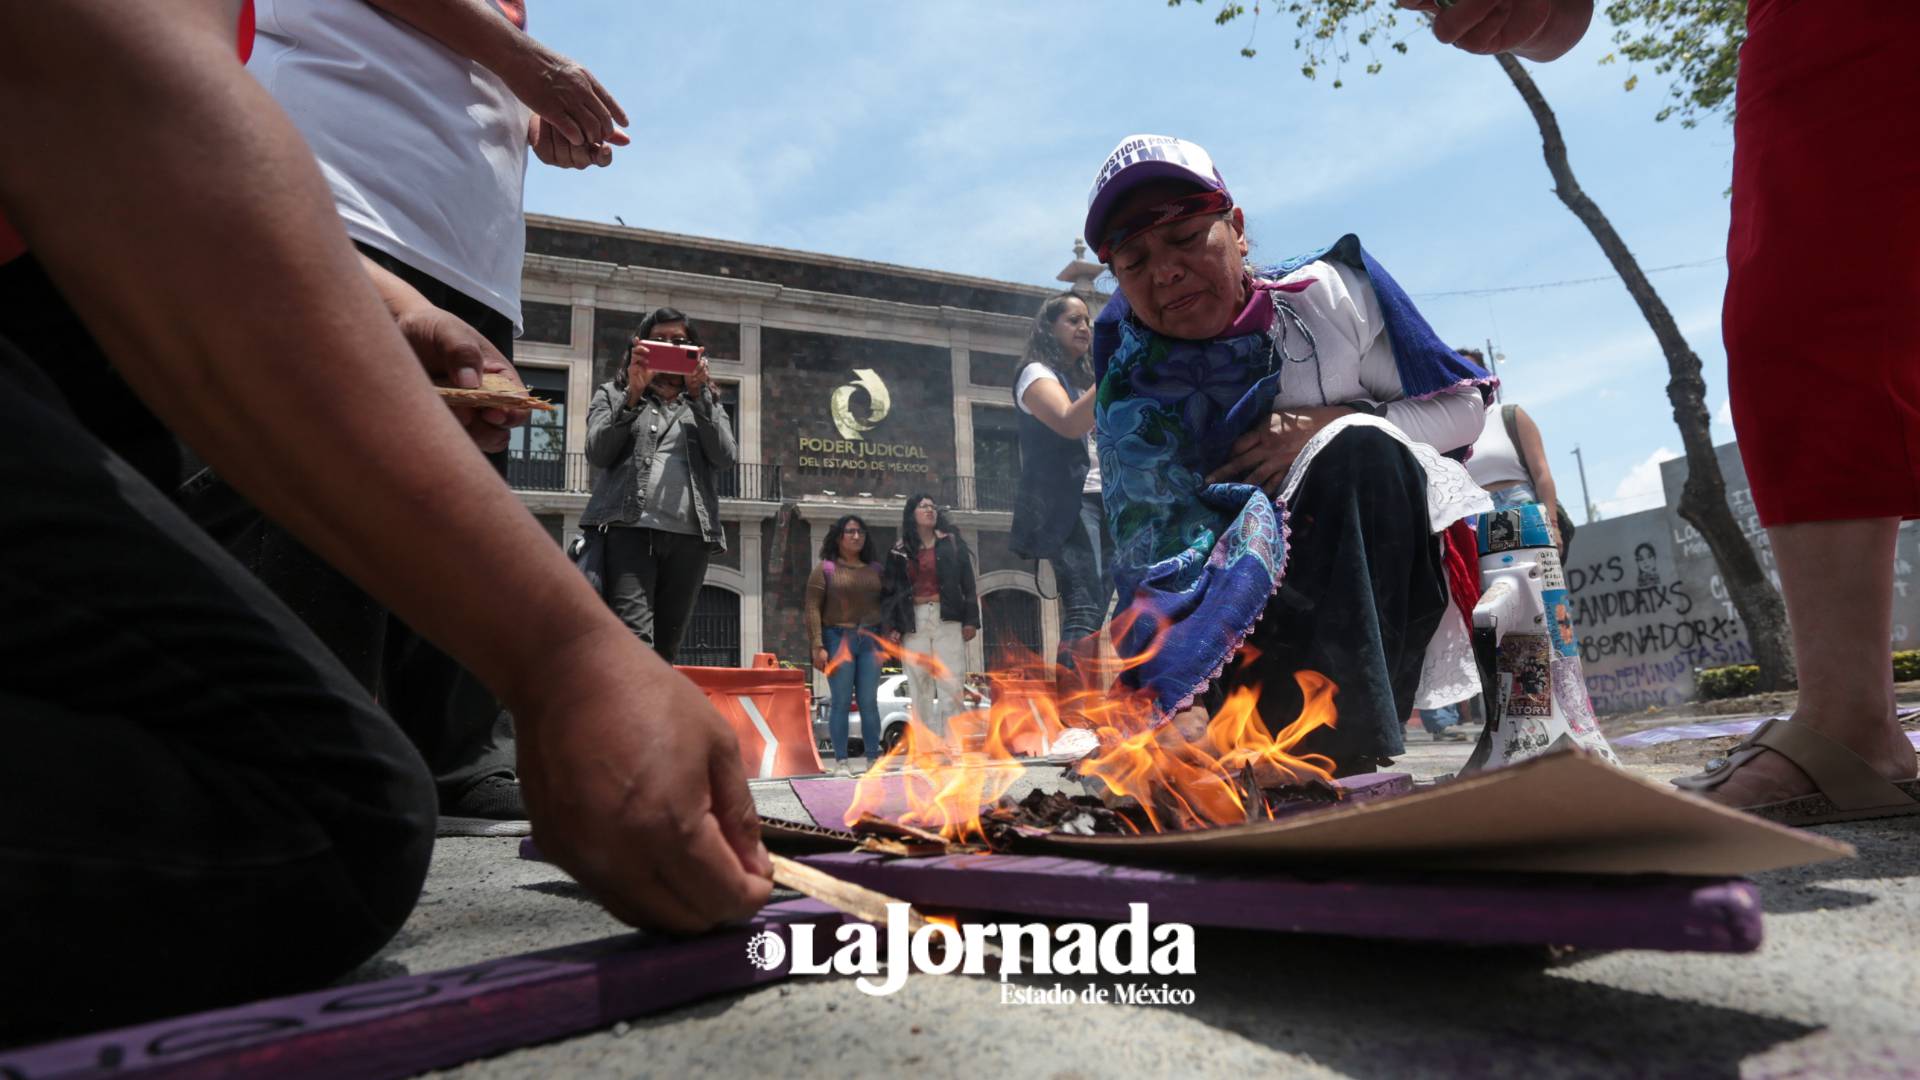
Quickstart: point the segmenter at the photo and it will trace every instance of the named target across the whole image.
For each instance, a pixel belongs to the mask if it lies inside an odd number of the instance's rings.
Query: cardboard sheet
[[[1387,869],[1484,870],[1600,874],[1738,875],[1852,856],[1851,846],[1760,819],[1640,778],[1577,753],[1556,753],[1400,797],[1358,803],[1269,823],[1141,837],[1048,837],[1022,850],[1073,855],[1106,861],[1197,864],[1250,869],[1345,864]]]

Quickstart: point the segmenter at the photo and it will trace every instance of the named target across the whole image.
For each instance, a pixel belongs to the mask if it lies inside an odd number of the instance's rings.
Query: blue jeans
[[[1437,735],[1449,728],[1458,725],[1461,721],[1458,704],[1451,704],[1434,709],[1422,709],[1418,710],[1422,725],[1428,734]]]
[[[1073,667],[1070,648],[1096,631],[1105,623],[1114,592],[1110,570],[1112,547],[1106,524],[1102,499],[1098,493],[1083,494],[1080,522],[1063,543],[1060,553],[1051,560],[1061,605],[1060,664]]]
[[[870,633],[859,630],[829,626],[822,629],[822,642],[832,662],[841,658],[843,646],[847,657],[835,666],[828,678],[831,695],[829,731],[836,762],[848,758],[849,712],[857,691],[865,756],[871,761],[881,754],[881,718],[877,701],[877,689],[882,659]]]

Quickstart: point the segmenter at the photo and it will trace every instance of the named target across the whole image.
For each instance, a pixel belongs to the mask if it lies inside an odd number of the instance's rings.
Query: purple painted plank
[[[1757,889],[1745,880],[1656,876],[1600,877],[1561,875],[1403,873],[1328,877],[1205,874],[1125,866],[1054,856],[953,856],[891,861],[863,852],[809,855],[802,860],[850,881],[930,909],[996,911],[1054,918],[1125,920],[1131,902],[1146,902],[1156,918],[1219,927],[1468,944],[1537,944],[1711,952],[1748,952],[1760,945],[1762,918]]]
[[[426,975],[408,976],[280,998],[0,1053],[0,1076],[43,1078],[109,1073],[151,1080],[259,1075],[279,1078],[403,1077],[595,1028],[707,997],[781,979],[784,973],[761,971],[746,961],[747,940],[768,926],[806,922],[836,926],[844,917],[813,900],[795,900],[767,906],[754,921],[691,940],[652,940],[626,935]]]
[[[844,827],[846,813],[854,800],[860,780],[839,778],[791,780],[791,788],[816,824],[835,829]],[[1403,773],[1377,773],[1341,779],[1338,783],[1347,790],[1349,800],[1360,801],[1409,793],[1414,789],[1411,777]],[[874,782],[880,784],[881,800],[875,812],[882,817],[895,821],[908,810],[904,774],[881,775]],[[1329,808],[1332,804],[1303,803],[1282,813],[1282,817],[1313,810]],[[1074,791],[1074,781],[1062,780],[1062,786]]]

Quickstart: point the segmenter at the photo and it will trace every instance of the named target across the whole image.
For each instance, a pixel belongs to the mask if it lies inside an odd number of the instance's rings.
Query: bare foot
[[[1840,723],[1797,713],[1791,719],[1847,746],[1874,767],[1875,771],[1891,781],[1915,778],[1918,764],[1915,751],[1889,710],[1886,720],[1863,725],[1856,712]],[[1738,808],[1758,806],[1816,793],[1816,787],[1809,776],[1781,754],[1765,750],[1738,769],[1719,786],[1699,794],[1723,805]]]

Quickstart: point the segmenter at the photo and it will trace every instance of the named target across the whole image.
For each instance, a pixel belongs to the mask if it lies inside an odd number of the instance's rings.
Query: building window
[[[972,408],[974,436],[974,474],[970,492],[963,488],[957,501],[963,509],[1011,511],[1020,476],[1020,456],[1016,417],[1013,409],[975,404]]]
[[[677,663],[684,666],[740,667],[740,595],[715,585],[702,585],[677,654]]]
[[[554,406],[551,411],[533,411],[528,425],[511,429],[508,453],[508,479],[510,486],[522,490],[556,491],[567,490],[566,418],[568,369],[544,368],[523,364],[517,369],[531,392]]]
[[[524,329],[520,340],[527,342],[570,346],[572,341],[572,307],[568,304],[523,300],[522,305],[522,320]]]
[[[994,671],[1021,666],[1042,655],[1042,625],[1039,598],[1031,592],[1010,588],[992,591],[981,598],[985,656],[988,669]]]
[[[1015,378],[1021,358],[1017,356],[971,350],[969,356],[969,380],[973,385],[1012,388],[1015,384]]]

